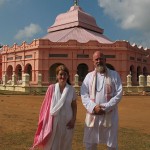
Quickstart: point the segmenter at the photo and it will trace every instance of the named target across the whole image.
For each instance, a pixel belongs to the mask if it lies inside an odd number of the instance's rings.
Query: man
[[[118,110],[117,106],[121,99],[122,95],[122,85],[121,80],[117,72],[109,69],[106,66],[106,60],[104,54],[99,51],[95,51],[93,55],[93,61],[95,68],[95,70],[89,73],[88,73],[83,82],[81,88],[81,96],[82,102],[87,111],[86,116],[85,123],[84,136],[84,140],[83,140],[85,144],[86,150],[97,150],[97,144],[98,144],[102,143],[107,145],[108,149],[109,150],[118,150],[118,142],[117,138],[118,134]]]

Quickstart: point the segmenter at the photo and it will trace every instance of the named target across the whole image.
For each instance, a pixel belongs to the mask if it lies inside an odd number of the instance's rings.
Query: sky
[[[56,18],[59,14],[67,12],[73,4],[73,0],[0,0],[0,45],[7,45],[11,46],[16,42],[19,46],[23,42],[31,43],[35,39],[41,38],[47,34],[47,29],[54,24]],[[113,41],[120,40],[124,40],[128,41],[132,44],[134,43],[139,46],[143,46],[145,48],[150,48],[150,0],[79,0],[79,6],[87,13],[94,17],[98,26],[104,29],[104,35]]]

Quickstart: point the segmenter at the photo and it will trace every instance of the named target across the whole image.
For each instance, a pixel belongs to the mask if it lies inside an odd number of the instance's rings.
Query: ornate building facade
[[[127,75],[131,74],[133,86],[138,84],[138,76],[142,74],[142,75],[147,76],[150,72],[150,49],[144,49],[143,47],[139,47],[135,44],[131,44],[127,41],[112,41],[104,35],[104,30],[98,26],[97,27],[96,21],[93,17],[85,12],[78,6],[74,5],[65,13],[59,14],[56,18],[54,24],[48,28],[48,33],[44,37],[37,39],[33,40],[30,44],[24,42],[20,45],[15,44],[10,47],[6,45],[3,46],[1,54],[2,58],[1,76],[6,75],[8,80],[12,80],[12,75],[16,74],[17,81],[22,80],[22,76],[24,73],[28,73],[30,77],[30,85],[38,85],[38,75],[41,74],[42,76],[42,85],[48,85],[51,83],[55,82],[55,78],[56,76],[55,71],[56,67],[60,64],[65,64],[69,68],[71,81],[74,83],[74,78],[75,74],[78,74],[80,83],[82,82],[86,74],[94,69],[92,58],[93,53],[97,50],[101,50],[105,55],[107,62],[107,66],[112,69],[114,69],[119,72],[124,86],[126,85],[127,79]]]
[[[1,56],[2,49],[2,45],[0,45],[0,81],[2,81],[2,54]]]

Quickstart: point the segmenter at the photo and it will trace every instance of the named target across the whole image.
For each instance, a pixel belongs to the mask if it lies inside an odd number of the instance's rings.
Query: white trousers
[[[99,150],[97,148],[97,144],[96,143],[92,144],[88,143],[85,143],[86,150]],[[117,146],[116,148],[108,147],[107,147],[107,150],[118,150]]]

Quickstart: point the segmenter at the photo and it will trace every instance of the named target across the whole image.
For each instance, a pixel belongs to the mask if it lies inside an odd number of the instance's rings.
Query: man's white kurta
[[[122,84],[119,76],[117,72],[115,71],[109,70],[109,72],[111,79],[111,84],[112,94],[111,92],[112,98],[108,101],[107,102],[107,97],[105,85],[105,78],[104,74],[97,73],[96,90],[95,102],[91,101],[90,98],[90,90],[93,78],[94,71],[87,74],[87,75],[85,78],[81,87],[81,94],[82,102],[84,106],[88,112],[92,113],[94,108],[96,105],[97,104],[103,105],[106,107],[105,110],[108,114],[108,112],[111,113],[111,127],[104,127],[103,124],[104,119],[104,115],[96,115],[96,117],[94,127],[87,127],[85,124],[84,136],[84,140],[83,138],[84,143],[103,143],[110,147],[115,147],[117,146],[118,126],[118,110],[117,105],[120,101],[122,96]]]

